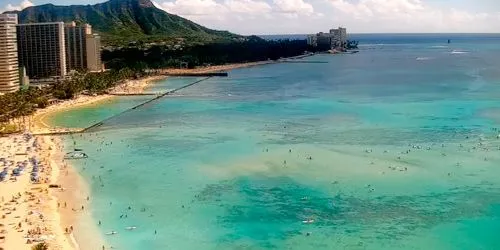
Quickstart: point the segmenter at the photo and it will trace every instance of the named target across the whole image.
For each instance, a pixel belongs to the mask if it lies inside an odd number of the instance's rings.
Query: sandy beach
[[[91,224],[85,225],[83,231],[87,235],[80,237],[93,242],[77,242],[75,235],[82,233],[76,225],[79,219],[85,218],[85,221],[93,222],[91,213],[84,209],[92,199],[89,190],[82,178],[64,159],[64,145],[58,137],[52,136],[37,136],[37,134],[70,131],[70,129],[51,126],[48,121],[53,114],[81,106],[95,105],[112,100],[114,94],[122,94],[143,93],[150,83],[166,78],[163,76],[153,76],[135,80],[130,80],[108,91],[112,94],[91,96],[87,95],[80,95],[71,100],[63,101],[37,111],[34,115],[28,118],[25,132],[0,138],[0,169],[6,173],[5,178],[0,184],[0,250],[15,250],[30,249],[34,245],[41,242],[47,243],[50,249],[66,250],[81,249],[91,249],[105,247],[105,243]],[[238,68],[256,66],[272,62],[262,62],[235,64],[205,67],[193,69],[167,69],[168,73],[201,73],[223,71]],[[14,176],[13,170],[19,167],[23,168],[19,175]]]
[[[65,128],[52,127],[47,121],[52,114],[83,106],[94,105],[108,101],[112,101],[113,95],[100,95],[96,96],[80,95],[74,99],[60,102],[38,111],[28,120],[26,133],[0,137],[0,170],[4,170],[6,174],[5,179],[0,184],[0,249],[4,250],[17,249],[30,249],[34,245],[40,242],[46,242],[51,249],[65,250],[78,249],[88,249],[88,247],[79,247],[73,233],[80,229],[73,225],[81,216],[88,217],[87,221],[91,221],[91,214],[82,210],[90,201],[88,189],[78,173],[67,164],[64,159],[64,148],[60,138],[48,136],[34,136],[30,133],[36,134],[53,132],[70,131]],[[129,93],[141,93],[153,80],[159,80],[159,77],[149,77],[144,79],[129,81],[110,91],[125,91]],[[104,244],[97,233],[92,236],[93,242],[85,246],[102,247]],[[13,173],[20,165],[24,169],[18,174]],[[38,182],[34,180],[34,168]]]
[[[165,78],[165,76],[153,76],[135,80],[130,80],[109,90],[110,94],[98,95],[80,95],[73,99],[59,102],[44,109],[37,110],[33,116],[29,118],[32,122],[29,125],[29,129],[32,133],[37,134],[56,132],[73,131],[80,129],[71,129],[59,127],[54,127],[49,124],[47,120],[55,113],[66,111],[75,108],[85,106],[103,104],[101,103],[113,101],[112,100],[114,96],[111,94],[120,94],[125,93],[129,94],[138,93],[142,93],[147,87],[151,83]]]
[[[44,109],[39,110],[29,119],[32,121],[30,124],[29,130],[36,134],[58,132],[65,132],[79,130],[84,128],[76,129],[71,129],[51,126],[47,121],[48,118],[55,113],[65,111],[73,108],[98,104],[112,100],[114,94],[118,95],[123,94],[138,94],[143,93],[152,82],[165,79],[166,75],[156,75],[134,80],[129,80],[107,91],[111,94],[89,96],[91,95],[80,95],[71,100],[63,101],[52,105]],[[203,73],[225,71],[233,69],[251,67],[275,63],[275,61],[262,61],[258,62],[242,63],[201,67],[193,69],[162,69],[157,72],[161,74],[167,73],[174,74],[199,73]]]
[[[272,61],[271,60],[267,61],[252,62],[244,63],[239,63],[231,64],[219,65],[203,67],[200,67],[192,69],[161,69],[160,72],[162,73],[177,74],[200,73],[207,73],[225,71],[241,68],[245,68],[276,63],[278,62],[276,61]]]
[[[117,86],[109,90],[109,93],[114,94],[139,94],[144,92],[145,90],[152,82],[162,80],[166,78],[166,76],[162,75],[158,75],[160,76],[150,76],[145,78],[134,80],[129,80],[124,83]]]
[[[57,208],[57,201],[53,192],[61,192],[59,188],[49,188],[49,184],[55,184],[63,165],[56,155],[60,149],[55,138],[45,137],[34,137],[29,134],[23,134],[0,138],[1,153],[3,158],[2,164],[8,173],[4,181],[0,183],[1,211],[1,236],[3,240],[0,244],[4,249],[29,249],[33,245],[39,242],[46,242],[54,249],[75,249],[74,245],[60,228],[61,220]],[[19,169],[23,166],[19,174],[14,173],[15,169]]]

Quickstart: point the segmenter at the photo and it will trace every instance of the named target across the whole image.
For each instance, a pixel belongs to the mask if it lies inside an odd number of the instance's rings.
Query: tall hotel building
[[[16,38],[16,26],[18,22],[17,15],[15,14],[0,14],[0,93],[14,92],[18,90],[20,86],[19,76],[18,61],[17,45]]]
[[[81,24],[77,25],[74,21],[65,25],[65,38],[67,71],[76,70],[101,71],[102,67],[100,46],[100,38],[98,34],[93,34],[91,25],[87,24]]]
[[[87,67],[88,71],[93,72],[103,71],[103,66],[101,58],[101,39],[99,35],[97,34],[90,34],[88,35],[87,36],[86,42],[87,58]]]
[[[86,49],[86,36],[91,33],[91,26],[87,24],[77,26],[74,21],[65,25],[65,35],[66,57],[66,63],[67,71],[76,70],[83,70],[87,68]]]
[[[17,38],[19,62],[19,66],[26,68],[27,75],[31,78],[35,79],[64,77],[66,74],[66,52],[65,45],[64,22],[53,22],[51,23],[37,23],[21,24],[17,25]]]

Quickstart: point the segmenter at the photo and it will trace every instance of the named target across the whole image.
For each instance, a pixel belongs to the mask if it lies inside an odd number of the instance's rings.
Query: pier
[[[141,95],[145,96],[154,95],[155,97],[126,110],[94,124],[86,128],[55,128],[49,129],[44,132],[35,133],[32,135],[43,136],[52,136],[67,135],[83,133],[87,132],[104,124],[104,122],[130,111],[141,107],[166,96],[174,94],[176,92],[194,85],[211,78],[213,76],[210,76],[193,82],[172,90],[162,93],[129,93],[131,94],[125,93],[119,93],[111,94],[109,95],[122,96],[134,96]]]
[[[168,91],[164,93],[159,94],[155,97],[151,99],[139,104],[120,113],[110,117],[104,120],[94,124],[80,131],[80,133],[88,132],[89,131],[95,128],[102,126],[104,122],[116,117],[125,113],[136,109],[144,106],[148,104],[164,97],[168,95],[174,94],[176,92],[183,89],[194,85],[211,78],[211,75],[210,77],[206,77],[202,79],[196,81],[180,87],[176,89]]]
[[[117,96],[155,96],[163,93],[158,92],[160,93],[108,93],[108,95]]]
[[[70,128],[67,128],[63,129],[55,129],[47,131],[48,132],[33,133],[33,135],[40,136],[54,136],[65,135],[76,134],[84,132],[85,129],[83,128],[73,128],[75,129]]]
[[[163,74],[167,76],[182,77],[227,77],[229,76],[228,72],[211,72],[201,73],[203,72],[198,73],[194,72],[195,73],[169,73],[167,72]]]
[[[156,97],[143,103],[142,103],[131,108],[130,110],[133,110],[143,106],[158,99],[162,98],[168,95],[170,95],[178,91],[196,84],[200,82],[204,81],[212,77],[206,77],[206,78],[199,80],[189,84],[183,86],[173,90],[168,91],[162,94],[157,95]]]
[[[284,60],[280,62],[285,63],[311,63],[315,64],[324,63],[329,63],[326,61],[317,61],[301,60]]]

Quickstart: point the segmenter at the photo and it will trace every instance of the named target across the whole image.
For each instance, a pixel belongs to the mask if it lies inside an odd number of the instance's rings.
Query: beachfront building
[[[347,33],[346,28],[339,27],[338,29],[331,29],[329,33],[332,34],[333,39],[332,42],[332,48],[340,47],[344,47],[347,43]]]
[[[103,71],[103,65],[101,57],[101,39],[99,35],[94,33],[95,34],[87,34],[86,39],[86,52],[87,70],[91,72],[98,72]]]
[[[24,67],[19,67],[19,77],[20,87],[21,89],[25,89],[29,88],[30,84],[30,81],[28,76],[27,75],[26,68]]]
[[[317,47],[317,39],[318,35],[316,34],[312,34],[314,35],[308,35],[307,40],[307,44],[314,47]]]
[[[309,45],[315,47],[320,47],[333,49],[338,48],[343,48],[347,43],[347,33],[346,28],[339,27],[338,29],[332,29],[327,33],[325,33],[321,32],[313,35],[309,35],[307,40],[308,44]]]
[[[333,39],[331,34],[321,32],[313,35],[309,35],[307,40],[308,44],[309,45],[315,47],[330,47],[332,39]]]
[[[18,24],[17,27],[17,38],[19,62],[19,67],[25,67],[27,75],[32,79],[61,78],[65,76],[67,71],[66,64],[66,57],[64,23],[62,22],[51,22],[49,23],[40,23]]]
[[[77,25],[74,21],[65,25],[65,34],[66,56],[66,66],[68,72],[73,70],[80,71],[89,71],[93,72],[102,70],[100,35],[92,33],[92,26],[88,24],[81,24]]]
[[[18,22],[18,18],[16,14],[0,14],[0,94],[18,91],[20,85],[19,79],[18,58],[16,36],[16,26]]]
[[[74,70],[81,71],[87,69],[86,43],[86,36],[91,33],[91,26],[87,24],[80,25],[76,25],[75,21],[70,23],[65,24],[64,35],[65,39],[66,57],[66,67],[68,72]]]

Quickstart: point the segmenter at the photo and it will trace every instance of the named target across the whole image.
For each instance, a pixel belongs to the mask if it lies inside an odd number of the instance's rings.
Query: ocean
[[[500,35],[376,35],[360,37],[360,52],[352,55],[318,55],[304,59],[312,63],[284,63],[232,70],[228,78],[211,78],[140,108],[120,113],[145,99],[121,97],[110,103],[72,110],[52,117],[53,125],[84,128],[96,121],[107,119],[101,126],[87,134],[65,137],[68,152],[74,147],[83,149],[89,155],[89,159],[72,161],[73,165],[88,183],[91,190],[91,210],[94,221],[81,221],[80,224],[95,224],[108,246],[124,250],[147,249],[218,249],[381,249],[385,250],[408,249],[500,249],[500,152]],[[153,85],[155,92],[173,88],[198,80],[191,78],[170,78]]]

